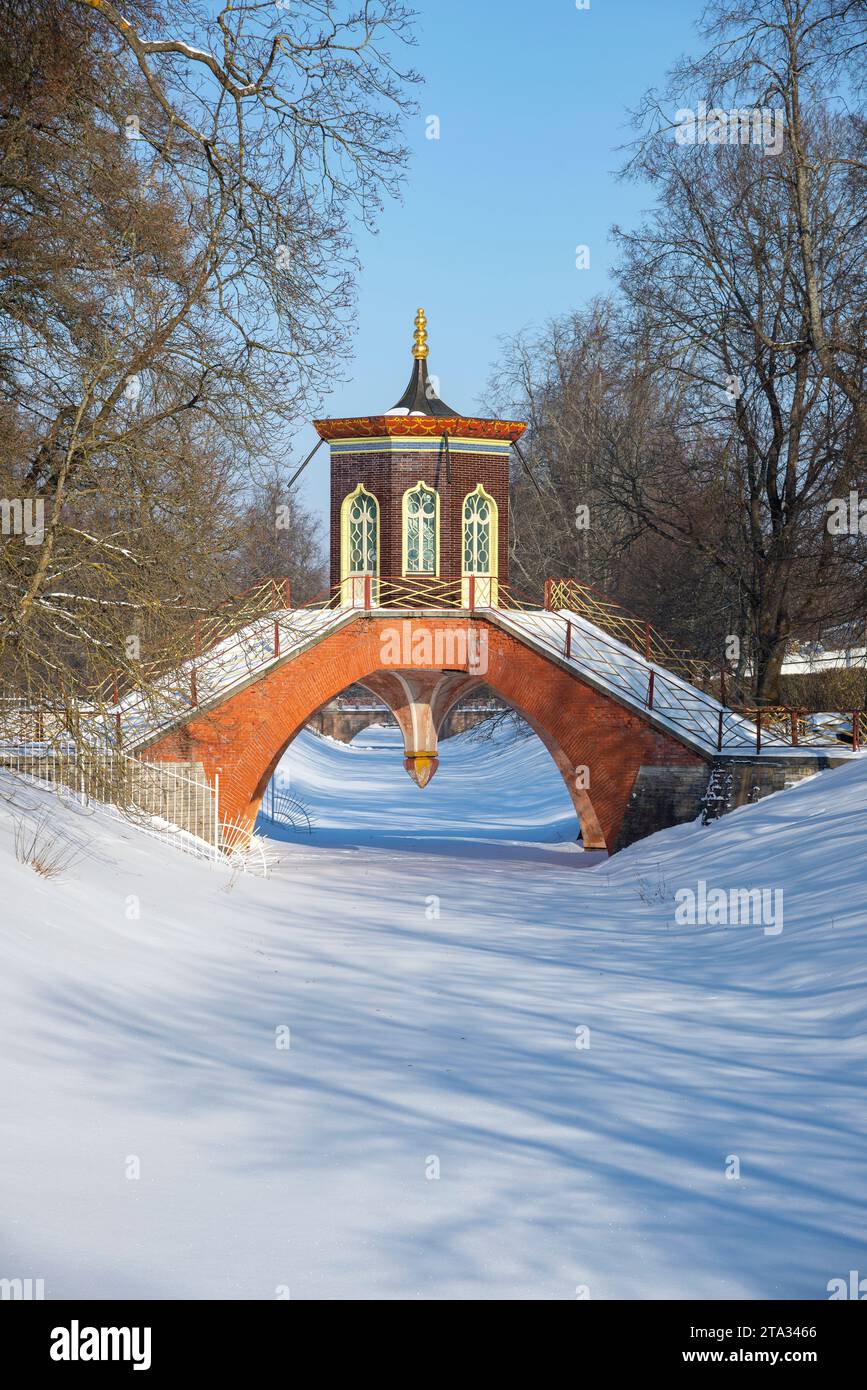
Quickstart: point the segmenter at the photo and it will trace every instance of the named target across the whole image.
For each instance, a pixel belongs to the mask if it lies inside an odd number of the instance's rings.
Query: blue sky
[[[389,408],[402,392],[409,375],[413,317],[420,304],[429,318],[430,370],[439,377],[443,399],[465,414],[480,406],[500,338],[577,307],[608,288],[614,250],[607,235],[613,222],[634,225],[649,202],[648,189],[617,180],[618,148],[629,137],[628,114],[647,86],[660,83],[674,58],[699,46],[694,26],[703,8],[702,0],[590,0],[590,10],[578,10],[572,0],[416,0],[418,44],[409,60],[426,78],[406,134],[411,156],[402,202],[387,205],[375,237],[362,231],[357,242],[363,266],[358,285],[357,328],[345,381],[323,403],[325,416],[368,414]],[[302,495],[309,507],[324,511],[328,494],[328,457],[324,445],[303,477]],[[300,432],[291,446],[298,463],[317,438],[311,428]],[[580,243],[590,248],[590,269],[576,270],[575,249]],[[426,117],[439,117],[440,139],[426,139]]]

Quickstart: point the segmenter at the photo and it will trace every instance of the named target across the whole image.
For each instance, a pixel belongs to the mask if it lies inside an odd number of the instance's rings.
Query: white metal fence
[[[245,823],[221,819],[218,773],[212,787],[200,763],[147,763],[109,747],[83,747],[72,742],[0,738],[0,768],[84,804],[94,803],[160,841],[210,863],[265,876],[275,858]]]

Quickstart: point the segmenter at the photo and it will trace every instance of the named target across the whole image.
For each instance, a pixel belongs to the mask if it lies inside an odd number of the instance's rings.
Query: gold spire
[[[426,322],[426,316],[424,310],[419,307],[415,319],[415,327],[412,354],[415,359],[427,359],[428,353]]]

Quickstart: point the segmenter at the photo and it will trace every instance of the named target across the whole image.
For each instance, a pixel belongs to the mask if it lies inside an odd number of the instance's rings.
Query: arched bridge
[[[117,702],[109,714],[126,750],[148,760],[199,765],[212,782],[219,770],[221,816],[253,825],[266,787],[287,746],[317,711],[353,682],[364,685],[389,705],[404,735],[406,769],[421,788],[431,779],[439,759],[438,732],[455,703],[483,683],[514,708],[538,734],[560,771],[579,818],[585,847],[614,851],[655,830],[696,816],[711,796],[718,811],[822,768],[851,755],[851,747],[805,744],[793,722],[789,733],[737,712],[657,659],[666,654],[672,666],[684,664],[674,651],[660,652],[657,633],[631,631],[622,612],[578,584],[548,585],[545,608],[521,603],[501,591],[498,607],[460,607],[466,598],[446,584],[417,607],[405,582],[379,580],[356,607],[341,606],[339,593],[306,608],[272,607],[183,666],[155,701],[133,692]],[[719,772],[725,767],[727,792],[721,796]]]

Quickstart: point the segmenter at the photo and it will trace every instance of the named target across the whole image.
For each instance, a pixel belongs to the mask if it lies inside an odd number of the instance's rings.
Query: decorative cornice
[[[313,424],[321,439],[328,441],[349,438],[424,437],[436,439],[446,434],[469,438],[514,441],[520,438],[526,428],[526,422],[521,422],[461,416],[401,415],[378,415],[378,416],[315,420]]]
[[[415,455],[427,458],[443,455],[445,451],[445,443],[440,436],[411,437],[413,436],[398,436],[349,437],[331,439],[329,447],[333,458],[379,453],[405,457]],[[471,439],[449,435],[448,446],[450,454],[484,454],[507,455],[513,443],[510,439],[479,438]]]

